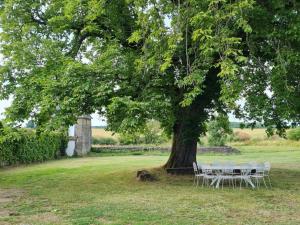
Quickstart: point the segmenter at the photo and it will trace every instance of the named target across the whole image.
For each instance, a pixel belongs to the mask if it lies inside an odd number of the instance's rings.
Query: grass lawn
[[[154,170],[158,173],[159,181],[143,183],[136,180],[135,175],[138,169],[160,167],[167,159],[167,154],[128,156],[104,156],[100,154],[92,157],[67,159],[49,162],[42,164],[0,170],[0,224],[104,224],[141,224],[176,224],[180,225],[189,224],[285,224],[300,224],[300,148],[284,146],[238,146],[242,153],[238,155],[198,155],[198,161],[209,162],[215,160],[250,161],[263,161],[267,160],[272,163],[271,176],[274,188],[270,191],[263,188],[258,190],[225,188],[218,190],[193,186],[193,176],[177,176],[167,175],[160,170]]]

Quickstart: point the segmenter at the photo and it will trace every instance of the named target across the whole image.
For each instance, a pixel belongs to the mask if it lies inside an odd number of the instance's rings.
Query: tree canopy
[[[13,104],[7,111],[8,120],[17,121],[33,118],[38,126],[55,126],[72,124],[78,115],[96,112],[107,117],[110,130],[128,132],[143,127],[148,119],[157,119],[169,133],[173,133],[173,145],[182,152],[189,148],[195,149],[195,140],[205,132],[205,121],[216,111],[223,115],[233,110],[236,116],[254,123],[259,122],[268,127],[268,131],[272,132],[274,127],[280,135],[290,125],[299,124],[300,118],[300,2],[292,0],[149,0],[4,0],[0,2],[1,49],[4,59],[0,74],[0,82],[1,98],[6,98],[10,95],[14,96]],[[189,152],[186,160],[189,165],[196,154]]]

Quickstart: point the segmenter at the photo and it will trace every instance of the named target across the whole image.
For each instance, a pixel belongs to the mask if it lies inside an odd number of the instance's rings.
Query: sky
[[[0,119],[3,119],[5,117],[2,115],[5,110],[5,108],[9,106],[10,105],[10,101],[8,100],[1,101],[0,99]]]

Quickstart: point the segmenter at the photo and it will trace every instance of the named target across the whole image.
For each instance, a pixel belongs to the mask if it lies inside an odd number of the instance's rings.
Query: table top
[[[232,168],[237,170],[246,169],[253,169],[262,168],[261,166],[257,165],[215,165],[203,164],[204,166],[208,166],[210,168],[208,169],[218,170],[230,168],[231,170]],[[199,168],[201,168],[201,166],[203,165],[198,165]]]

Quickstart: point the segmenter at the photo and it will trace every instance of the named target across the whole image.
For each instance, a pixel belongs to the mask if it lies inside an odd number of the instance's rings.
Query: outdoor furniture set
[[[267,189],[268,187],[272,188],[269,174],[270,172],[271,166],[269,162],[259,163],[254,162],[250,163],[244,163],[238,164],[231,162],[214,162],[211,164],[206,164],[193,162],[193,166],[195,175],[194,180],[194,184],[199,185],[200,180],[202,179],[202,187],[205,185],[211,187],[219,188],[221,183],[223,189],[224,183],[226,183],[233,188],[237,187],[237,183],[241,189],[243,184],[244,184],[253,188],[259,188],[262,182]]]

